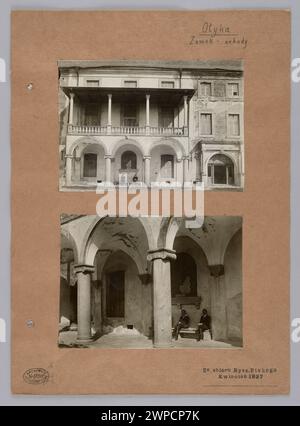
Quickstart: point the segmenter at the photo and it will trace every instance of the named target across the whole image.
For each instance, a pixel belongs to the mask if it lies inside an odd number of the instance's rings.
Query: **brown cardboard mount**
[[[290,69],[290,12],[283,10],[229,10],[225,11],[82,11],[78,12],[16,11],[12,13],[12,342],[12,393],[31,394],[285,394],[289,392],[289,253]],[[243,59],[245,72],[245,192],[207,192],[205,196],[205,214],[243,216],[243,328],[244,344],[242,349],[152,349],[104,349],[100,350],[60,349],[57,345],[59,287],[60,213],[94,214],[97,197],[94,193],[60,193],[58,189],[59,173],[58,142],[58,60],[135,60],[180,60]],[[246,41],[248,45],[216,43],[211,44],[191,43],[192,38],[201,32],[206,22],[216,28],[227,27]],[[234,374],[246,374],[245,379],[219,377],[223,370],[230,369]],[[234,370],[247,369],[247,373]],[[27,326],[30,319],[34,326]]]

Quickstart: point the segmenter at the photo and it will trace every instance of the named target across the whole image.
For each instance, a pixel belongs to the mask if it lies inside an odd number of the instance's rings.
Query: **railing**
[[[130,126],[112,126],[111,129],[111,134],[119,134],[124,135],[122,134],[129,135],[145,135],[146,133],[146,127]]]
[[[68,133],[71,134],[106,134],[107,132],[107,127],[105,126],[98,126],[92,125],[94,126],[80,125],[75,125],[69,124],[68,127]]]
[[[146,126],[142,127],[134,126],[96,126],[78,125],[68,124],[68,133],[78,135],[76,134],[89,135],[138,135],[161,136],[188,136],[188,131],[187,127],[160,127]]]
[[[166,127],[168,128],[162,127],[150,127],[150,135],[167,135],[180,136],[184,136],[188,134],[187,129],[188,128],[182,127]]]

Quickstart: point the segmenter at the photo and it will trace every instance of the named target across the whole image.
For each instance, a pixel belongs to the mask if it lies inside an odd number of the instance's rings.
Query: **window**
[[[160,173],[162,178],[174,178],[174,159],[173,155],[165,154],[166,155],[161,155],[161,173]]]
[[[203,135],[211,135],[212,133],[212,114],[210,113],[201,113],[200,118],[200,133]]]
[[[137,157],[135,153],[131,151],[126,151],[122,154],[121,159],[121,169],[126,170],[136,170],[137,168]]]
[[[125,271],[116,271],[110,273],[106,275],[106,313],[107,317],[124,318],[125,309],[124,305],[125,299]]]
[[[200,90],[201,96],[205,96],[206,97],[211,96],[212,92],[212,87],[211,83],[207,82],[202,82],[200,85]]]
[[[161,87],[164,88],[166,88],[171,89],[175,87],[175,85],[174,81],[162,81],[161,83]]]
[[[136,88],[137,86],[137,81],[135,80],[125,80],[124,83],[124,87],[129,88]]]
[[[171,128],[174,127],[174,109],[170,107],[163,107],[160,109],[159,120],[159,127],[167,128]]]
[[[136,105],[128,104],[123,106],[123,118],[122,123],[123,121],[123,126],[129,126],[133,127],[138,126],[138,112],[137,107]]]
[[[84,162],[83,177],[96,177],[97,175],[97,154],[88,153],[90,154],[84,154]]]
[[[208,164],[208,170],[207,174],[212,184],[233,185],[234,183],[234,166],[232,160],[228,157],[222,154],[215,154],[210,160]]]
[[[228,93],[230,97],[239,96],[239,84],[237,83],[229,83],[228,86]]]
[[[87,86],[92,87],[99,87],[99,80],[88,80],[86,81],[87,85]]]
[[[93,126],[98,125],[100,124],[99,109],[99,105],[97,104],[91,104],[93,103],[85,105],[84,114],[84,125],[89,126]]]
[[[228,119],[229,136],[239,136],[240,134],[240,121],[239,114],[229,114]]]

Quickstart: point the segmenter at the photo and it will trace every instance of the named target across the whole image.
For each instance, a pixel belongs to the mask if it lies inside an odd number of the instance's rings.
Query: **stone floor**
[[[95,348],[122,348],[126,349],[130,348],[135,349],[149,349],[153,348],[153,341],[142,335],[126,335],[111,333],[102,336],[88,345],[80,345],[80,347]],[[187,338],[183,338],[179,337],[177,341],[173,340],[172,343],[172,348],[196,348],[200,349],[207,348],[223,349],[230,348],[237,348],[242,346],[232,343],[210,340],[202,340],[198,343],[195,339]],[[59,334],[59,345],[62,347],[76,347],[76,341],[77,331],[64,331]]]

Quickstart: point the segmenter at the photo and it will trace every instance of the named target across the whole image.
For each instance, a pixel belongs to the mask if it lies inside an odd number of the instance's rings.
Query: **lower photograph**
[[[243,331],[242,216],[206,216],[199,226],[191,226],[191,221],[173,217],[101,217],[94,215],[61,214],[60,288],[58,332],[58,344],[60,348],[134,348],[149,349],[154,348],[237,349],[243,347]]]

